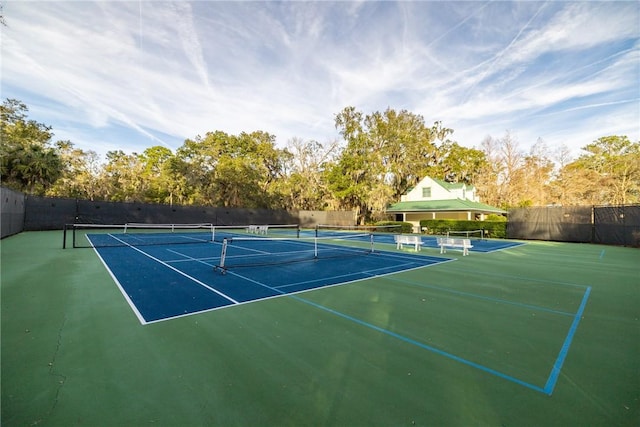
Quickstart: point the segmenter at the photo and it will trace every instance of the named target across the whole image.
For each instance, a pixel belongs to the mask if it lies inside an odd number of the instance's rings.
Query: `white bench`
[[[267,234],[268,230],[268,226],[266,225],[249,225],[246,230],[248,233],[255,234]]]
[[[462,249],[463,253],[463,257],[469,254],[469,249],[473,247],[471,243],[470,239],[450,238],[437,238],[437,243],[441,250],[441,253],[446,253],[446,248]]]
[[[416,251],[420,251],[423,243],[420,236],[416,235],[394,235],[394,240],[397,246],[397,249],[402,249],[404,244],[413,245]]]

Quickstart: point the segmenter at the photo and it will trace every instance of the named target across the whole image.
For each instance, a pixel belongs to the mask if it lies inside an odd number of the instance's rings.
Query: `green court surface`
[[[93,249],[61,249],[62,231],[21,233],[1,241],[1,426],[415,426],[639,426],[640,420],[640,253],[639,249],[580,244],[533,242],[493,253],[445,254],[456,261],[143,325]],[[438,249],[426,248],[416,254],[439,256]],[[283,267],[266,267],[265,279]],[[383,249],[397,251],[391,243]]]

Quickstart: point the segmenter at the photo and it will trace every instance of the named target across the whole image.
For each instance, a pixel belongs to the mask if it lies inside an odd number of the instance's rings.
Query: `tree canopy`
[[[476,186],[483,202],[503,208],[554,204],[575,205],[640,203],[640,142],[632,142],[625,136],[605,136],[586,143],[578,159],[571,159],[565,146],[552,151],[543,140],[536,141],[528,151],[522,150],[516,137],[509,131],[501,137],[486,136],[476,148],[464,147],[452,139],[454,131],[437,120],[428,126],[423,117],[408,111],[390,109],[366,114],[348,106],[334,116],[335,126],[341,138],[324,143],[294,137],[283,147],[277,146],[275,136],[262,131],[243,132],[234,136],[218,130],[186,140],[175,151],[163,146],[151,146],[139,154],[115,150],[106,153],[106,159],[100,159],[94,151],[77,149],[71,141],[53,141],[53,128],[28,118],[28,107],[16,99],[6,99],[0,108],[0,171],[3,185],[30,194],[103,200],[255,208],[356,210],[360,223],[383,218],[386,207],[427,176]]]

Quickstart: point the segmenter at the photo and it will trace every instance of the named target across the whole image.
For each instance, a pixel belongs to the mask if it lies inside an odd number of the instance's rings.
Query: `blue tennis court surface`
[[[452,260],[448,258],[421,255],[415,253],[369,250],[369,242],[364,238],[352,245],[333,244],[330,240],[315,246],[308,241],[291,239],[275,240],[255,238],[246,241],[238,240],[228,246],[224,269],[219,269],[222,245],[219,241],[199,242],[188,244],[134,245],[123,241],[120,246],[103,245],[100,240],[114,238],[110,235],[89,235],[92,244],[139,319],[144,324],[196,313],[217,309],[324,287],[331,286],[433,265]]]

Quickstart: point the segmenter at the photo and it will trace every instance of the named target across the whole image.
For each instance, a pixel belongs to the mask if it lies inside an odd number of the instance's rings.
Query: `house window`
[[[422,197],[425,198],[431,198],[431,187],[423,187],[422,190]]]

